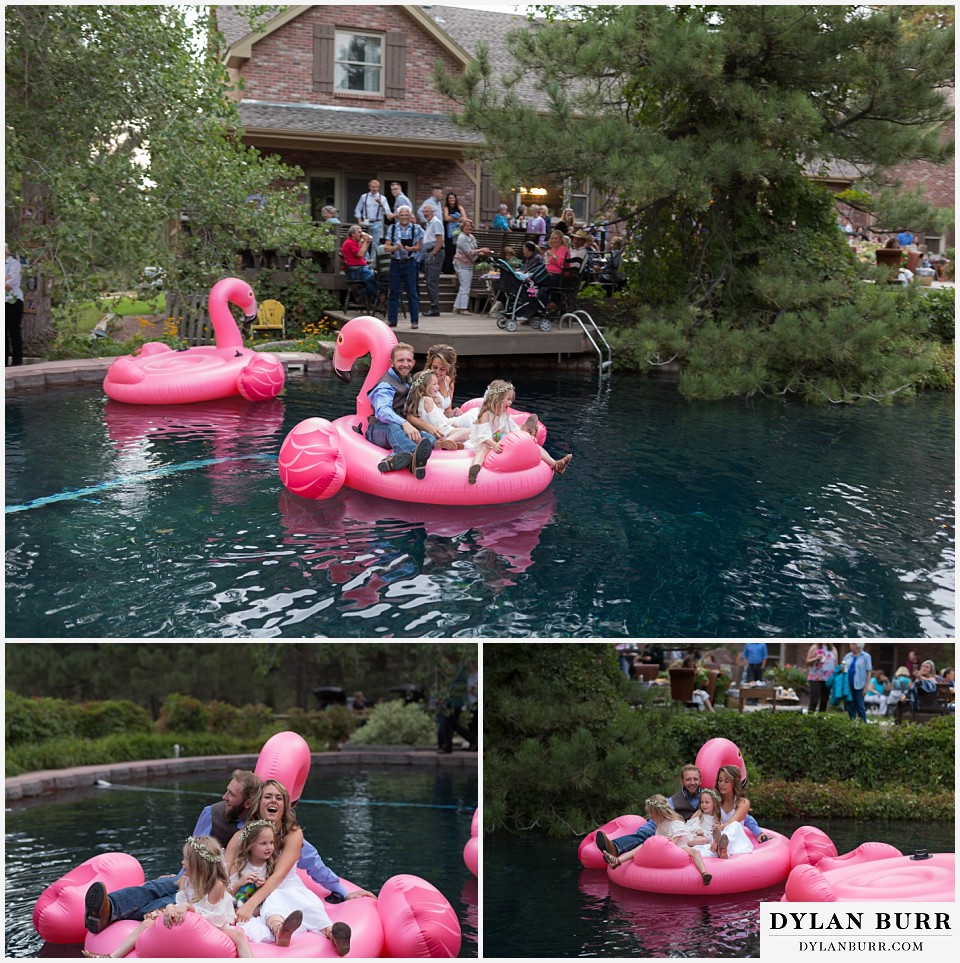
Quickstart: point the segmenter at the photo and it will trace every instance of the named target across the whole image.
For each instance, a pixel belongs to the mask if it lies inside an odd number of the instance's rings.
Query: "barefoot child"
[[[483,462],[489,451],[501,452],[500,441],[504,435],[515,431],[528,430],[535,435],[536,429],[535,415],[531,415],[522,428],[510,418],[508,410],[515,400],[515,388],[507,381],[495,380],[488,387],[476,421],[471,429],[470,439],[476,452],[473,463],[470,468],[468,479],[470,484],[475,484]],[[541,458],[557,475],[563,475],[573,456],[569,453],[556,461],[541,447]]]
[[[339,955],[343,956],[349,951],[351,935],[350,927],[342,922],[332,923],[320,898],[307,889],[294,867],[263,901],[260,917],[243,920],[239,923],[249,940],[256,943],[274,942],[279,946],[288,946],[293,935],[301,929],[319,932],[332,941]],[[230,889],[242,904],[274,873],[278,861],[275,824],[269,819],[256,819],[245,825],[242,831],[229,883]]]
[[[243,932],[232,925],[236,919],[233,898],[229,891],[222,850],[218,840],[207,836],[189,836],[184,846],[182,863],[183,871],[175,903],[149,914],[139,926],[110,954],[108,958],[122,958],[134,950],[138,936],[154,924],[156,918],[161,915],[165,926],[181,925],[189,911],[197,913],[226,934],[236,944],[238,958],[253,958],[251,948]],[[84,956],[100,956],[84,951]]]
[[[698,810],[686,823],[687,837],[687,844],[703,856],[708,857],[715,856],[720,858],[753,852],[753,846],[746,834],[741,823],[733,821],[721,826],[720,819],[720,796],[717,791],[709,788],[702,788]]]

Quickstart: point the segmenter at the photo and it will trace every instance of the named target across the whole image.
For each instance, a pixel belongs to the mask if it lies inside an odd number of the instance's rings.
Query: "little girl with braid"
[[[501,452],[501,438],[511,432],[525,430],[511,419],[509,410],[516,398],[514,386],[509,382],[495,379],[488,387],[476,421],[471,429],[470,439],[475,450],[474,460],[469,470],[468,478],[469,484],[475,484],[483,462],[488,452],[492,451]],[[573,456],[568,454],[557,460],[541,447],[541,458],[557,475],[563,475]]]
[[[166,927],[182,924],[188,912],[196,913],[221,930],[236,944],[238,958],[253,958],[250,945],[242,931],[232,925],[236,920],[233,897],[229,891],[223,852],[217,840],[209,836],[190,837],[184,843],[182,864],[183,872],[175,902],[149,914],[111,954],[99,954],[83,951],[85,957],[123,958],[133,951],[139,935],[153,925],[157,916],[161,916]]]

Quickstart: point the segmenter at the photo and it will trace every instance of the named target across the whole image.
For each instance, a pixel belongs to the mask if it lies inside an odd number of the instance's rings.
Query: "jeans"
[[[347,267],[347,275],[350,281],[364,283],[368,296],[371,301],[375,302],[378,296],[379,288],[375,272],[370,266],[366,265],[365,266]]]
[[[852,719],[859,717],[861,721],[866,722],[866,715],[864,697],[864,689],[857,689],[851,685],[850,693],[850,697],[846,702],[846,707],[849,717]]]
[[[632,834],[618,837],[611,840],[616,848],[619,855],[634,849],[640,845],[656,833],[656,825],[653,820],[649,820],[643,824]]]
[[[376,421],[368,425],[365,435],[368,441],[382,448],[389,449],[395,452],[414,452],[417,446],[417,442],[412,441],[404,432],[400,425]],[[436,440],[434,436],[426,432],[422,432],[422,439],[428,439],[431,443],[431,448]]]
[[[747,664],[747,677],[746,682],[763,681],[763,672],[764,670],[762,664],[758,663],[759,664]]]
[[[368,262],[375,263],[377,256],[383,233],[383,221],[370,222],[367,232],[371,237],[371,241],[367,253]]]
[[[426,253],[422,260],[425,278],[425,285],[430,302],[430,310],[439,312],[440,306],[439,284],[444,255],[443,248],[438,254]]]
[[[133,920],[142,921],[146,914],[167,905],[174,903],[178,887],[178,880],[175,876],[147,881],[143,885],[123,888],[108,894],[111,911],[111,920]]]
[[[397,324],[398,319],[401,289],[405,288],[409,302],[411,326],[417,326],[419,319],[419,296],[417,286],[417,262],[412,258],[401,260],[393,257],[390,262],[389,284],[388,323],[391,327]]]

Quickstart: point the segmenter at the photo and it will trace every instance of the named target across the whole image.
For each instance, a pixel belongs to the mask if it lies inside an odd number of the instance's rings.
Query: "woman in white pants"
[[[478,256],[488,256],[492,251],[488,248],[478,248],[476,238],[472,236],[473,222],[467,217],[461,223],[459,236],[456,243],[456,252],[453,259],[453,265],[459,280],[459,288],[454,305],[454,311],[459,314],[466,314],[469,302],[469,296],[473,278],[475,264]]]

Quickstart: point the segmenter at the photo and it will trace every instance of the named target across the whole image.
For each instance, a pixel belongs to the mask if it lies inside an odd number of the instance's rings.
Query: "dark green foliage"
[[[461,124],[483,134],[502,190],[530,179],[589,182],[627,233],[626,269],[636,328],[617,333],[617,361],[644,370],[673,359],[682,365],[681,391],[690,398],[787,394],[822,403],[907,398],[938,362],[912,324],[859,279],[857,266],[838,229],[830,192],[809,179],[832,161],[845,161],[870,169],[879,185],[892,166],[917,157],[943,163],[953,151],[939,136],[954,110],[942,90],[953,86],[954,60],[952,16],[916,19],[903,7],[583,5],[549,10],[548,23],[512,35],[507,43],[518,68],[507,78],[495,76],[486,50],[456,78],[437,67],[437,88],[462,105]],[[520,79],[534,82],[550,99],[545,113],[523,103],[515,86]]]
[[[95,740],[61,737],[43,742],[22,744],[8,749],[5,755],[5,776],[11,776],[42,770],[163,758],[171,758],[174,754],[173,746],[176,742],[182,746],[182,754],[191,756],[210,755],[257,754],[262,747],[264,738],[249,739],[204,733],[171,733],[163,735],[152,733],[126,735],[115,735]]]
[[[64,700],[48,698],[25,698],[7,689],[5,693],[5,745],[9,748],[23,743],[36,742],[73,733],[73,718],[70,704]]]
[[[315,751],[335,751],[349,739],[355,728],[355,722],[350,710],[343,706],[332,706],[323,711],[307,712],[298,708],[291,709],[280,728],[297,732],[310,742]]]
[[[204,732],[209,730],[209,707],[196,698],[175,693],[168,696],[163,705],[157,725],[158,731],[162,733],[169,732]]]
[[[681,748],[681,755],[693,756],[707,739],[720,736],[733,740],[741,750],[748,765],[749,787],[773,779],[819,783],[835,781],[870,790],[904,789],[920,793],[936,788],[952,789],[955,779],[955,721],[948,716],[925,724],[882,727],[852,723],[844,710],[812,715],[786,712],[687,714],[676,715],[672,733]]]
[[[316,706],[312,690],[321,685],[343,686],[350,693],[362,688],[368,699],[379,700],[389,697],[389,689],[399,682],[410,682],[427,694],[444,693],[459,666],[477,658],[477,643],[299,643],[279,645],[254,642],[233,643],[201,643],[163,646],[163,658],[158,660],[156,643],[7,643],[5,650],[6,687],[22,696],[55,696],[76,701],[127,698],[146,706],[155,719],[170,693],[182,693],[203,701],[217,700],[233,705],[265,703],[278,713],[295,705],[306,710]]]
[[[74,733],[80,738],[95,739],[115,734],[153,733],[153,724],[148,712],[141,706],[126,700],[90,702],[71,707],[74,720]]]
[[[258,303],[271,298],[279,301],[285,305],[286,338],[291,339],[305,334],[304,327],[318,322],[324,317],[325,312],[339,307],[339,303],[330,292],[320,287],[317,279],[318,267],[311,261],[296,257],[285,284],[276,280],[271,272],[263,271],[252,281]]]
[[[760,815],[760,821],[779,819],[794,821],[799,818],[805,821],[834,818],[873,820],[904,820],[928,822],[953,822],[955,818],[955,792],[942,788],[921,790],[888,788],[881,790],[866,790],[852,783],[833,780],[822,782],[771,779],[750,788],[751,809]]]
[[[667,760],[671,759],[670,713],[635,711],[626,704],[627,682],[618,669],[613,645],[582,643],[556,644],[486,644],[484,651],[484,817],[487,827],[500,826],[515,830],[539,827],[555,834],[582,833],[609,817],[610,812],[632,811],[648,793],[677,780],[678,773]]]
[[[912,305],[912,312],[923,332],[935,338],[943,344],[951,344],[955,341],[956,326],[955,288],[941,288],[915,292],[917,296]]]
[[[239,707],[220,701],[212,701],[206,707],[206,731],[243,738],[253,738],[275,723],[275,714],[268,706],[261,704],[255,705],[249,704]]]

